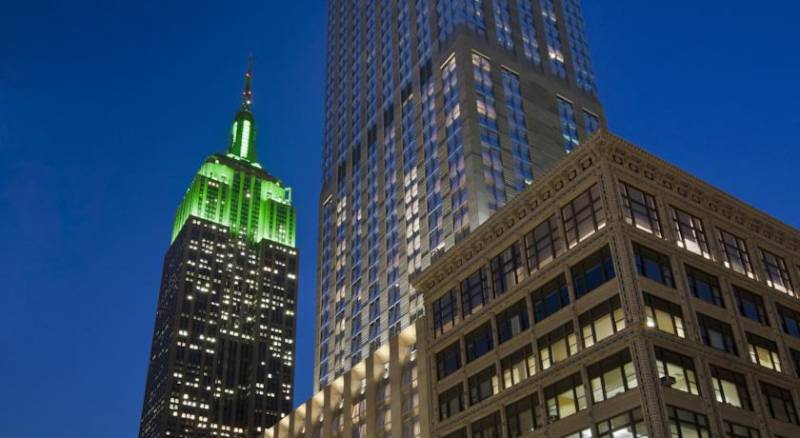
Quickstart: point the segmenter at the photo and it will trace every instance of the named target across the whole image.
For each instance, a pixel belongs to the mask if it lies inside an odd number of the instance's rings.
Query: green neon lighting
[[[258,243],[265,239],[295,248],[296,228],[296,211],[291,202],[291,189],[282,185],[280,181],[268,175],[257,161],[255,147],[255,128],[252,113],[246,108],[237,113],[231,132],[231,141],[226,155],[211,155],[204,162],[191,183],[176,213],[172,235],[173,242],[188,219],[194,217],[205,219],[229,228],[231,234],[251,242]]]

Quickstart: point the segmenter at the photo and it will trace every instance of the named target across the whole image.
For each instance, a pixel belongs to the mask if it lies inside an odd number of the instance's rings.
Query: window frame
[[[617,353],[607,357],[591,365],[587,369],[587,375],[589,379],[589,385],[592,396],[592,402],[595,404],[608,400],[638,387],[638,382],[635,369],[630,352],[627,348]],[[617,376],[622,386],[618,387],[609,388],[609,383],[606,381],[610,374],[618,372]]]
[[[792,392],[786,389],[760,381],[760,385],[764,401],[766,404],[766,408],[772,418],[781,421],[797,425],[799,424],[796,406]],[[778,416],[776,408],[778,406],[773,406],[773,401],[778,401],[782,406],[783,412],[785,416]]]
[[[655,346],[655,354],[657,370],[660,378],[669,376],[676,380],[676,383],[672,385],[672,389],[694,395],[701,396],[700,386],[699,388],[697,373],[693,357],[686,356],[668,349],[657,346]],[[686,389],[676,388],[675,386],[684,381]],[[680,370],[682,375],[670,372]]]
[[[508,389],[535,375],[536,373],[536,357],[533,349],[530,344],[526,344],[525,346],[515,351],[500,359],[501,378],[503,385],[503,389]],[[521,372],[517,377],[517,373],[521,370],[524,371],[524,376]]]
[[[738,346],[736,342],[736,338],[731,325],[708,316],[701,313],[697,313],[700,335],[704,345],[719,351],[739,356]],[[714,345],[713,339],[709,330],[719,333],[725,345],[721,349]]]
[[[570,267],[570,273],[572,277],[575,299],[579,299],[612,280],[617,276],[616,269],[610,247],[606,245],[578,262],[574,265]],[[593,278],[596,274],[600,274],[599,278]]]
[[[717,227],[720,248],[722,253],[724,266],[733,271],[753,279],[756,278],[751,258],[745,241],[737,235]],[[739,265],[735,261],[741,262]]]
[[[533,393],[515,401],[507,405],[505,408],[507,423],[507,433],[510,438],[516,438],[539,429],[542,425],[539,416],[539,402],[537,393]],[[531,422],[533,427],[529,430],[522,430],[523,426],[519,419],[524,414],[529,414]]]
[[[711,364],[710,367],[711,383],[713,387],[716,401],[720,403],[735,407],[752,411],[753,406],[746,377],[742,374]],[[736,391],[735,397],[739,400],[739,404],[735,403],[731,394],[727,394],[726,387],[731,388]],[[725,386],[724,382],[729,384]]]
[[[681,248],[710,260],[713,259],[710,249],[706,233],[704,224],[702,219],[684,210],[671,205],[672,217],[677,245]]]
[[[457,341],[436,353],[435,358],[437,366],[437,380],[441,380],[461,369],[463,365],[462,362],[460,341]],[[453,357],[456,359],[454,368],[447,367],[448,359]],[[452,357],[449,355],[455,353]]]
[[[564,242],[561,235],[555,213],[524,236],[525,247],[525,255],[527,267],[530,273],[537,272],[551,263],[565,251]],[[538,234],[543,230],[543,234]]]
[[[482,266],[466,278],[460,282],[462,319],[465,319],[487,305],[490,300],[488,282],[485,270]]]
[[[699,269],[687,264],[684,265],[686,271],[687,283],[690,291],[695,298],[717,306],[726,309],[726,305],[720,282],[718,277],[705,271]],[[710,296],[706,297],[704,291],[701,292],[700,285],[707,286],[710,292]]]
[[[669,405],[667,405],[668,416],[673,436],[676,436],[674,432],[678,432],[678,437],[684,436],[683,428],[682,424],[686,424],[695,427],[697,434],[697,438],[710,438],[711,434],[708,417],[703,414]],[[673,430],[672,426],[676,427]]]
[[[578,353],[578,335],[574,329],[573,322],[571,321],[554,329],[537,339],[537,350],[539,358],[539,366],[542,371],[549,369],[556,364],[565,360]],[[564,359],[554,360],[553,346],[559,342],[564,342],[566,352],[567,356]],[[545,350],[547,354],[542,354]]]
[[[534,323],[538,323],[544,320],[563,309],[569,306],[570,302],[569,292],[565,275],[561,274],[543,285],[532,293],[531,297],[534,312],[533,319]],[[556,309],[551,308],[552,303],[560,306]],[[557,299],[558,303],[549,300],[554,298]],[[557,288],[552,288],[557,285]]]
[[[495,346],[492,326],[491,321],[487,321],[487,322],[465,335],[464,339],[466,354],[466,362],[467,364],[472,362],[494,350]],[[482,351],[475,349],[479,346],[478,341],[484,341],[486,349]],[[477,337],[482,334],[482,337]]]
[[[765,278],[767,285],[774,289],[793,297],[797,297],[793,286],[790,273],[784,258],[770,251],[760,248],[766,278]]]
[[[437,337],[442,335],[452,329],[457,324],[459,309],[458,296],[455,288],[447,292],[441,297],[434,301],[432,305],[434,335]],[[449,299],[445,304],[444,299]],[[446,312],[444,312],[445,309],[450,309]]]
[[[759,366],[779,372],[782,372],[783,367],[780,357],[779,348],[777,342],[748,332],[746,332],[746,337],[748,349],[748,354],[751,362]],[[769,358],[765,360],[764,355]]]
[[[561,217],[568,249],[572,248],[584,241],[607,225],[606,211],[601,193],[600,187],[598,183],[594,183],[592,186],[574,198],[568,203],[561,208]],[[587,225],[591,225],[591,230],[583,234],[583,227]],[[578,204],[585,202],[585,205]]]
[[[675,282],[674,270],[672,268],[671,258],[667,255],[651,248],[636,242],[632,242],[637,271],[640,276],[655,282],[674,289],[676,287]],[[657,278],[655,273],[650,272],[652,268],[657,268]]]
[[[681,306],[677,304],[646,292],[643,292],[645,306],[646,326],[663,332],[672,334],[684,339],[686,338],[686,332],[685,321]],[[661,312],[669,317],[669,322],[674,330],[666,330],[660,326],[664,318],[659,318],[659,313],[656,312]]]
[[[621,180],[620,179],[619,183],[623,214],[623,218],[625,222],[637,229],[648,233],[660,238],[663,237],[661,222],[657,204],[655,197],[649,193]]]
[[[578,319],[583,343],[583,348],[587,349],[613,336],[626,328],[627,324],[619,295],[615,296],[596,306],[580,315]],[[601,338],[598,334],[598,322],[603,319],[608,316],[611,327],[611,333]]]
[[[770,326],[765,303],[763,297],[760,295],[733,284],[733,294],[736,302],[739,315],[743,317],[763,325]],[[753,307],[755,311],[756,315],[750,315],[748,309],[748,305]]]
[[[545,407],[548,418],[555,415],[558,419],[562,419],[578,413],[588,407],[588,402],[586,398],[586,389],[581,377],[580,373],[576,373],[544,388]],[[558,400],[564,398],[564,394],[570,393],[571,391],[574,412],[564,415],[562,411],[562,406]]]
[[[469,406],[474,406],[490,398],[499,392],[499,384],[496,366],[492,364],[467,378],[467,383],[469,399]],[[488,393],[485,391],[488,387]]]
[[[495,297],[502,295],[525,279],[528,275],[527,267],[522,258],[522,252],[520,246],[521,242],[515,242],[490,261],[490,270],[492,282],[492,291]]]
[[[498,346],[512,339],[518,335],[530,329],[530,317],[528,313],[527,300],[524,298],[511,305],[496,315],[495,322],[497,328]],[[518,318],[519,327],[515,328],[513,322],[515,317]]]

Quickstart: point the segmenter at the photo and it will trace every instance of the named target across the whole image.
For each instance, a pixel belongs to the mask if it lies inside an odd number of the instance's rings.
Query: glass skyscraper
[[[408,279],[455,244],[605,123],[597,94],[579,0],[329,0],[328,5],[328,39],[323,150],[323,179],[320,199],[315,384],[318,389],[345,372],[415,320],[422,311],[421,300]]]
[[[184,437],[225,437],[248,438],[259,436],[292,408],[298,256],[295,247],[296,212],[291,203],[291,190],[261,168],[256,155],[256,125],[251,109],[251,72],[247,73],[242,106],[235,117],[227,152],[206,157],[177,210],[170,246],[165,257],[140,428],[139,438]]]

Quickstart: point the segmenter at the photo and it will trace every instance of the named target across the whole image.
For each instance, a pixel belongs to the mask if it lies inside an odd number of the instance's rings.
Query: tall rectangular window
[[[781,325],[785,333],[796,338],[800,338],[800,312],[791,309],[778,304],[777,307],[778,313],[781,319]]]
[[[433,316],[434,332],[437,336],[446,332],[454,326],[456,321],[456,316],[458,312],[458,307],[456,291],[455,290],[451,290],[433,303]]]
[[[658,237],[662,237],[661,225],[655,199],[652,195],[626,183],[620,181],[620,188],[622,197],[624,218],[627,223],[632,225],[639,229],[654,235]]]
[[[485,188],[489,196],[488,205],[490,211],[494,212],[505,204],[506,200],[505,180],[503,175],[502,152],[499,136],[491,70],[489,59],[474,52],[472,56],[474,87],[480,130],[481,153]]]
[[[503,387],[507,389],[534,375],[535,373],[535,358],[531,345],[526,346],[507,356],[501,360],[501,368],[503,379]]]
[[[762,297],[754,293],[734,285],[733,289],[740,315],[764,325],[769,325],[765,306]]]
[[[490,351],[494,348],[493,334],[492,332],[491,323],[486,323],[486,324],[466,335],[465,340],[467,361],[468,363],[482,356]]]
[[[514,44],[513,44],[511,20],[508,0],[494,0],[493,5],[495,29],[496,37],[498,45],[508,50],[513,50]]]
[[[624,313],[621,306],[620,296],[616,296],[611,299],[597,306],[586,312],[579,317],[584,348],[588,348],[624,329],[626,325]]]
[[[553,0],[540,0],[541,9],[544,26],[545,39],[547,46],[547,54],[551,72],[562,79],[566,78],[566,72],[558,19]]]
[[[747,382],[745,376],[741,374],[711,365],[712,384],[714,388],[716,401],[743,409],[752,410],[752,406],[749,394]]]
[[[468,378],[468,383],[470,398],[470,406],[473,406],[497,393],[499,389],[497,375],[495,366],[493,365]]]
[[[438,395],[439,405],[439,420],[442,421],[455,415],[464,410],[463,385],[460,383]]]
[[[647,327],[653,328],[685,338],[684,321],[682,311],[680,306],[671,302],[646,293],[644,295],[646,322]]]
[[[560,123],[561,127],[563,144],[566,152],[570,153],[578,147],[580,143],[575,115],[575,111],[572,103],[560,97],[558,99],[558,106]]]
[[[515,177],[514,186],[518,193],[533,182],[533,169],[528,138],[519,78],[517,74],[506,69],[502,69],[502,76],[507,115],[506,119],[508,126],[508,135],[512,144]]]
[[[674,278],[669,257],[666,255],[636,243],[633,244],[638,274],[669,287],[675,288]]]
[[[672,437],[679,438],[685,437],[698,438],[711,438],[709,426],[708,417],[702,414],[667,405],[667,407]]]
[[[565,275],[560,276],[549,282],[533,293],[532,297],[534,309],[534,321],[538,323],[565,307],[569,304],[569,300],[568,289],[566,283]]]
[[[545,370],[549,368],[554,364],[564,360],[577,353],[578,349],[577,335],[575,334],[573,324],[570,322],[550,332],[544,336],[538,339],[537,344],[539,349],[540,363],[541,369]]]
[[[501,344],[511,339],[520,333],[528,329],[530,326],[526,300],[523,299],[497,315],[496,320],[498,335],[498,342]]]
[[[523,436],[537,429],[541,425],[538,414],[538,408],[539,402],[536,394],[532,394],[512,403],[506,407],[506,417],[508,425],[508,436],[512,438]]]
[[[455,343],[436,354],[437,370],[437,378],[442,379],[461,368],[461,355],[460,346],[458,342]]]
[[[568,246],[570,249],[586,239],[597,231],[605,227],[606,223],[606,216],[602,202],[599,185],[595,184],[568,204],[561,209],[562,217]]]
[[[516,242],[491,260],[491,272],[494,296],[498,296],[504,293],[510,288],[514,286],[527,276],[527,270],[523,261],[520,247],[520,243]]]
[[[700,332],[703,343],[708,346],[717,350],[735,355],[738,355],[738,351],[731,326],[718,320],[702,314],[697,314],[700,327]]]
[[[575,290],[576,300],[599,287],[614,278],[616,275],[609,247],[606,246],[581,261],[571,268],[571,273]]]
[[[751,361],[756,364],[775,371],[781,372],[782,370],[777,344],[773,341],[747,332],[746,336],[748,343],[748,350]]]
[[[694,296],[702,300],[721,307],[725,307],[725,303],[722,294],[719,281],[717,277],[695,268],[689,265],[685,265],[689,288]]]
[[[784,259],[766,250],[761,249],[766,275],[767,284],[779,291],[787,294],[791,296],[795,296],[795,292],[793,288],[790,276]]]
[[[696,395],[700,395],[693,358],[658,347],[655,347],[655,353],[659,378],[671,377],[674,382],[671,386],[674,389]]]
[[[600,422],[597,424],[598,438],[645,438],[649,437],[648,429],[642,413],[641,407],[638,407],[630,411]]]
[[[771,417],[780,421],[789,423],[798,424],[798,417],[793,398],[791,392],[787,389],[760,382],[761,387],[767,409]]]
[[[672,209],[672,217],[678,246],[708,259],[711,259],[711,254],[709,249],[708,242],[703,223],[701,219],[674,206]]]
[[[556,216],[554,215],[538,225],[529,233],[525,236],[526,256],[528,267],[532,273],[538,271],[550,263],[564,251],[563,241],[559,233]]]
[[[485,271],[481,268],[461,282],[461,295],[462,313],[464,317],[470,315],[487,304],[489,299],[489,291]]]
[[[626,349],[619,353],[604,359],[588,368],[588,375],[592,392],[593,403],[598,403],[635,388],[638,386],[635,370],[629,351]]]
[[[536,65],[541,64],[541,56],[539,50],[539,45],[537,35],[537,31],[533,11],[532,0],[517,0],[518,12],[524,57]]]
[[[583,112],[584,118],[584,127],[587,134],[591,135],[598,131],[600,127],[600,120],[598,116],[588,111],[584,110]]]
[[[755,274],[753,270],[749,253],[744,240],[733,234],[718,228],[720,245],[722,250],[723,260],[725,266],[734,271],[747,276],[751,278],[755,278]]]
[[[586,408],[587,404],[585,389],[580,374],[575,374],[544,389],[548,417],[552,417],[560,419],[570,416]]]

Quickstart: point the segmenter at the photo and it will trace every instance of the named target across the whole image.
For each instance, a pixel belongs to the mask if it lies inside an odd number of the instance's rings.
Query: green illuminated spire
[[[254,118],[251,111],[252,99],[252,91],[251,87],[252,77],[252,68],[253,64],[251,55],[248,64],[248,68],[245,76],[244,89],[242,95],[243,98],[241,108],[236,115],[232,129],[228,153],[232,155],[251,162],[257,162],[256,149],[255,150],[256,131]]]
[[[291,188],[283,186],[279,180],[269,175],[257,161],[255,138],[256,128],[251,110],[252,100],[252,57],[245,78],[242,105],[235,118],[227,154],[213,154],[205,160],[186,193],[178,209],[173,227],[172,240],[174,241],[189,218],[198,217],[229,228],[231,234],[256,244],[264,239],[295,247],[296,211],[291,202]]]

